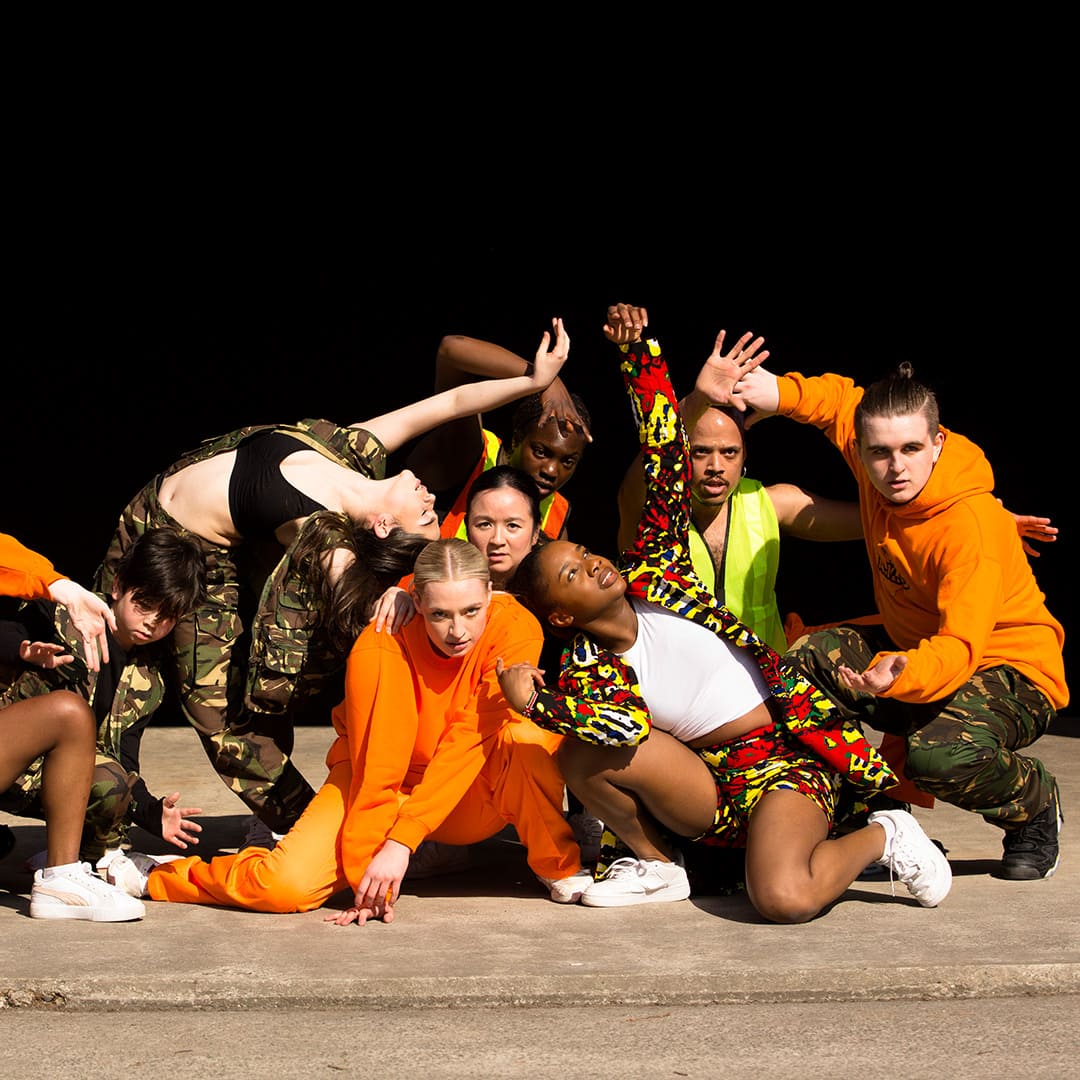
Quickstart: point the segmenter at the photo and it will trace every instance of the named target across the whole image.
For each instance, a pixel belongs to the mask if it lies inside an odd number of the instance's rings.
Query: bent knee
[[[252,890],[253,906],[264,912],[284,914],[310,911],[321,907],[332,893],[332,888],[313,881],[310,870],[286,859],[273,857],[271,852],[251,874],[257,887]]]
[[[68,690],[54,690],[48,696],[49,708],[57,720],[68,726],[77,726],[90,729],[96,742],[97,723],[93,713],[87,701],[75,692]]]
[[[909,745],[906,760],[906,771],[913,780],[937,781],[954,780],[959,777],[974,775],[988,768],[996,768],[997,750],[970,742],[956,742],[949,747]]]
[[[820,906],[814,903],[807,889],[798,887],[795,883],[777,881],[753,886],[747,883],[748,895],[754,907],[763,918],[778,924],[797,924],[807,922],[814,918],[820,911]]]

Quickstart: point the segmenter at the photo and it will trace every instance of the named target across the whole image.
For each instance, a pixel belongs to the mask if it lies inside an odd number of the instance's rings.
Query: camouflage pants
[[[136,778],[134,774],[128,774],[121,764],[113,758],[97,752],[79,853],[80,859],[94,864],[103,855],[106,849],[119,847],[126,839],[127,828],[124,820],[131,800],[132,786]],[[0,796],[0,810],[19,816],[47,820],[41,798],[41,787],[44,758],[39,758],[18,779],[15,784]]]
[[[795,641],[785,654],[786,661],[798,669],[854,719],[881,731],[902,735],[907,739],[906,774],[919,788],[948,803],[979,813],[988,821],[1005,829],[1017,827],[1032,819],[1049,804],[1056,782],[1040,760],[1016,752],[1034,743],[1046,731],[1055,714],[1048,700],[1013,667],[1002,665],[980,671],[949,697],[930,703],[912,704],[846,689],[836,676],[837,665],[843,663],[858,671],[864,670],[878,651],[897,650],[881,626],[842,626],[814,632]]]
[[[240,608],[241,584],[234,549],[217,545],[196,536],[206,560],[207,589],[205,599],[193,615],[178,622],[172,636],[176,683],[182,710],[198,734],[212,766],[229,788],[274,831],[286,832],[314,796],[314,791],[290,759],[294,733],[290,719],[253,712],[244,706],[244,665],[248,644]],[[96,589],[111,590],[118,559],[140,534],[157,527],[181,528],[158,503],[157,493],[161,478],[156,476],[124,509],[112,542],[94,581]]]

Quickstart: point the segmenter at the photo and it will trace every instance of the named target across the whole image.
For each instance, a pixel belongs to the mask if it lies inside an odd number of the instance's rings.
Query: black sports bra
[[[280,470],[280,462],[290,454],[309,447],[285,433],[267,431],[255,434],[238,445],[229,484],[229,507],[234,526],[242,537],[252,540],[262,537],[274,538],[275,531],[287,522],[327,508],[302,493],[286,481]]]

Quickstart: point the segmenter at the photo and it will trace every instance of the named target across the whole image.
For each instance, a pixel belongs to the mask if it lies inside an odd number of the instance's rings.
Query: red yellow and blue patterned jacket
[[[703,626],[740,648],[751,649],[790,735],[846,779],[860,787],[886,789],[898,783],[895,774],[854,724],[840,716],[835,705],[800,674],[786,668],[780,656],[716,600],[693,571],[688,536],[690,517],[690,451],[666,365],[656,340],[620,347],[625,356],[620,366],[638,428],[646,475],[646,500],[634,543],[621,556],[618,569],[628,583],[627,596],[655,603]],[[578,633],[562,654],[557,690],[541,688],[531,714],[539,726],[598,745],[634,746],[648,737],[652,720],[632,667],[615,654],[601,648],[584,633]]]

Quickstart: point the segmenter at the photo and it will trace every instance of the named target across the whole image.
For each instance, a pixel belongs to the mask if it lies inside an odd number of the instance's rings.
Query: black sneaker
[[[14,848],[16,843],[15,836],[11,828],[6,825],[0,825],[0,860],[9,855]]]
[[[1058,836],[1063,820],[1060,808],[1056,785],[1050,804],[1029,822],[1018,829],[1007,831],[1003,840],[1003,856],[999,876],[1012,880],[1035,880],[1049,878],[1055,873],[1059,862],[1059,845]]]

